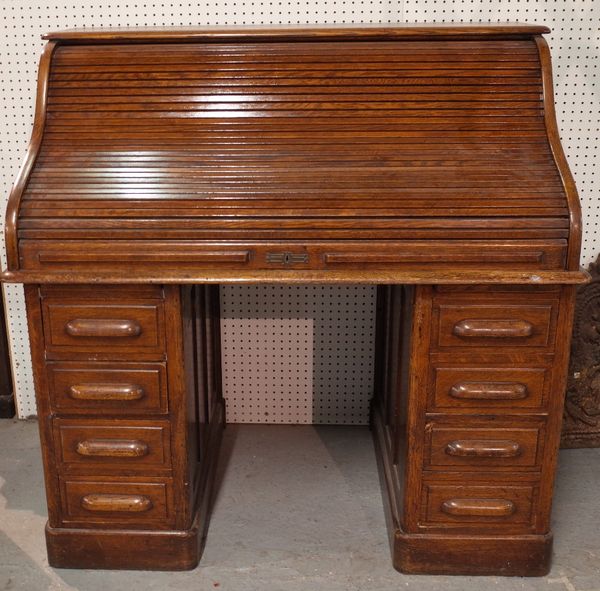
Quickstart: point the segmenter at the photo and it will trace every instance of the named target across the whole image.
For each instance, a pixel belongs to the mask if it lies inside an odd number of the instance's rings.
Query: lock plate
[[[309,255],[306,253],[278,252],[268,252],[266,255],[266,259],[267,263],[273,263],[282,264],[288,266],[296,264],[304,263],[308,263],[309,259]]]

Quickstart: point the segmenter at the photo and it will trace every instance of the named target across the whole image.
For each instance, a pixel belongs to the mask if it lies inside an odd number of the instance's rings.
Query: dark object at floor
[[[569,372],[561,440],[561,448],[600,447],[600,255],[593,264],[591,263],[588,270],[592,276],[592,282],[582,286],[578,289]]]
[[[9,352],[7,337],[3,298],[0,297],[0,418],[12,418],[15,414],[15,408]]]

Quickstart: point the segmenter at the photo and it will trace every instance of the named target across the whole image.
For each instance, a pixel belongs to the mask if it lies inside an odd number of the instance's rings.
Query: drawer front
[[[53,409],[63,412],[77,414],[114,414],[119,415],[147,413],[167,413],[167,384],[165,364],[116,364],[68,363],[47,363],[47,369],[50,397]]]
[[[173,520],[171,482],[167,481],[148,482],[100,481],[92,480],[67,480],[61,482],[63,525],[91,525],[123,527],[132,526],[143,528],[168,528]]]
[[[527,410],[542,409],[545,405],[549,370],[545,368],[470,368],[434,367],[432,374],[432,382],[429,389],[428,409],[430,412],[460,410],[484,412],[497,412],[501,410],[514,411],[520,409]]]
[[[426,426],[428,445],[425,458],[425,468],[436,469],[457,469],[461,471],[480,468],[507,469],[523,468],[528,470],[539,469],[543,450],[544,429],[542,425],[517,428],[512,427],[460,427],[441,425],[434,422]]]
[[[46,300],[43,304],[44,330],[47,354],[51,358],[54,354],[67,353],[86,353],[95,354],[102,353],[105,357],[120,359],[124,357],[144,353],[153,355],[160,359],[164,358],[164,323],[163,306],[161,302],[154,302],[124,305],[76,304],[65,304]]]
[[[438,305],[437,310],[437,322],[433,322],[435,332],[433,341],[439,348],[450,347],[469,347],[473,348],[486,347],[526,347],[549,348],[554,345],[557,309],[551,303],[532,305],[482,305],[478,304],[468,305]]]
[[[115,421],[109,422],[57,419],[53,422],[58,460],[66,470],[74,469],[93,470],[95,474],[100,470],[106,473],[117,471],[133,472],[155,470],[167,470],[171,468],[170,447],[170,430],[168,421]]]
[[[423,489],[423,494],[421,510],[421,525],[427,526],[460,527],[466,526],[470,529],[507,528],[516,527],[530,530],[535,526],[534,506],[537,495],[537,487],[528,484],[518,485],[506,485],[500,484],[492,486],[438,483],[425,483]]]

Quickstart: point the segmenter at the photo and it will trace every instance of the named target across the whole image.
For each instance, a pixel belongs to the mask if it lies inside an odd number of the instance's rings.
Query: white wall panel
[[[585,216],[584,263],[591,261],[600,249],[600,230],[595,209],[600,197],[598,175],[594,166],[598,161],[599,114],[598,75],[600,4],[597,0],[561,1],[541,0],[457,1],[423,0],[323,1],[231,1],[185,2],[65,1],[43,2],[0,0],[1,25],[4,33],[0,61],[0,196],[4,209],[9,189],[24,155],[31,131],[37,62],[43,44],[39,36],[46,31],[75,27],[122,26],[188,26],[209,24],[348,23],[370,22],[519,21],[546,23],[554,29],[549,39],[554,56],[558,111],[563,141],[581,193]],[[372,384],[372,373],[374,288],[364,287],[260,287],[225,287],[222,294],[225,392],[228,402],[229,420],[244,422],[277,422],[366,423]],[[19,416],[25,417],[35,413],[30,357],[21,287],[7,286],[5,292]],[[3,243],[0,252],[5,264]]]

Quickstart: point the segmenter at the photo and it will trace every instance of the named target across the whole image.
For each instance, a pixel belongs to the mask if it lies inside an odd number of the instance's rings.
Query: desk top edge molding
[[[5,270],[0,275],[0,282],[8,283],[39,284],[53,283],[60,284],[92,284],[96,283],[117,284],[250,284],[275,283],[296,284],[400,284],[428,285],[435,284],[443,285],[496,284],[519,285],[577,285],[589,283],[591,279],[590,274],[583,269],[576,271],[537,271],[533,272],[487,271],[470,270],[466,271],[436,270],[414,271],[325,271],[279,270],[275,274],[270,270],[248,272],[234,271],[186,271],[179,268],[168,271],[138,272],[134,275],[106,273],[63,273],[25,272]]]
[[[259,25],[204,26],[194,27],[79,28],[53,32],[44,35],[43,39],[55,41],[84,43],[101,41],[110,42],[145,42],[149,41],[170,42],[193,41],[261,40],[270,41],[292,40],[319,41],[325,39],[350,40],[412,39],[417,38],[490,36],[509,37],[547,34],[551,31],[547,26],[521,23],[484,24],[480,23],[416,23],[370,24],[359,25],[335,24],[321,24]]]

